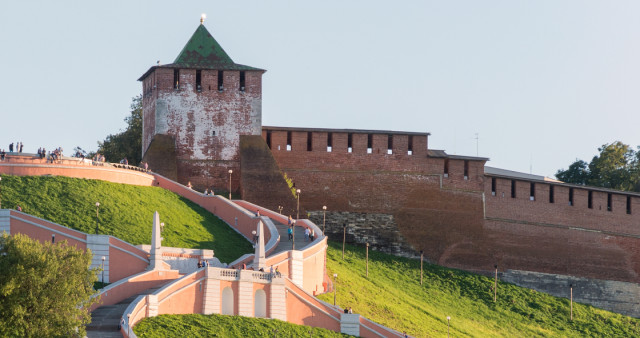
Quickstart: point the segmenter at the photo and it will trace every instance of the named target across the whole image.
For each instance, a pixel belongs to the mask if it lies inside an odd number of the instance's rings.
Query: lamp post
[[[422,250],[420,250],[420,285],[423,285],[423,257],[424,251]]]
[[[323,209],[323,235],[327,236],[326,235],[325,233],[326,225],[326,213],[327,207],[326,205],[322,207]]]
[[[334,290],[334,306],[336,306],[336,294],[337,286],[336,282],[337,278],[337,273],[335,273],[333,274],[334,280],[333,286]]]
[[[573,294],[572,289],[573,291],[573,284],[568,285],[570,286],[570,319],[572,322],[573,318],[573,308],[572,304]]]
[[[128,332],[128,336],[131,336],[131,324],[130,320],[131,314],[127,314],[127,320]]]
[[[107,257],[103,256],[102,257],[102,267],[101,265],[102,271],[102,279],[101,281],[104,287],[105,280],[104,277],[104,268],[105,258]]]
[[[100,203],[98,202],[95,203],[96,209],[96,221],[95,234],[98,234],[98,227],[99,213],[99,209]]]
[[[257,244],[257,240],[258,238],[256,230],[253,230],[252,232],[253,238],[254,248]]]
[[[299,189],[296,190],[297,196],[297,215],[296,219],[299,219],[299,215],[300,197],[301,190]]]
[[[498,301],[497,300],[497,284],[498,268],[498,264],[494,265],[495,271],[494,288],[494,302]]]
[[[292,231],[292,250],[295,250],[295,226],[296,220],[293,220],[291,225]]]
[[[344,261],[344,253],[346,237],[346,230],[347,224],[345,223],[343,223],[343,239],[342,254],[342,258]]]
[[[0,210],[1,208],[1,183],[2,177],[0,177]]]
[[[233,170],[229,169],[228,171],[229,175],[229,200],[233,199],[232,198],[231,196],[232,184],[232,180],[231,182]]]
[[[447,337],[450,337],[450,321],[451,317],[449,316],[447,316],[448,327],[447,332]]]
[[[368,277],[368,256],[369,246],[369,242],[367,242],[366,245],[366,277]]]

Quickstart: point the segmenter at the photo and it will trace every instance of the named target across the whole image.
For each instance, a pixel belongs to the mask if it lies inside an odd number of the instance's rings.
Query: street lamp
[[[254,248],[257,243],[258,238],[256,230],[253,230],[252,233],[253,236]]]
[[[367,242],[366,245],[366,277],[368,277],[368,256],[369,246],[369,242]]]
[[[95,234],[98,234],[98,225],[99,213],[99,209],[100,203],[98,202],[95,203],[96,209],[96,221]]]
[[[343,239],[342,254],[342,258],[344,261],[344,252],[345,246],[346,234],[346,230],[347,224],[345,223],[343,223]]]
[[[570,319],[572,322],[573,318],[573,308],[572,304],[573,296],[573,284],[568,285],[570,286]]]
[[[231,182],[233,170],[229,169],[228,171],[229,175],[229,200],[233,199],[232,198],[231,196],[232,186],[232,180]]]
[[[420,281],[420,285],[423,285],[423,257],[424,251],[422,250],[420,250],[420,269],[421,273],[420,274],[421,277]]]
[[[297,196],[297,215],[296,219],[299,219],[299,215],[300,197],[301,190],[299,189],[296,190]]]
[[[325,231],[326,215],[327,206],[326,205],[322,207],[323,209],[323,235],[325,235],[326,237]]]
[[[448,337],[450,337],[450,321],[451,317],[449,316],[447,316],[448,325],[447,336]]]
[[[334,280],[333,286],[334,290],[334,306],[336,306],[336,297],[337,283],[336,285],[337,275],[338,277],[337,273],[335,273],[333,274]]]
[[[105,258],[107,257],[103,256],[102,257],[102,281],[103,287],[105,282],[104,275],[104,268]]]
[[[127,320],[128,332],[128,336],[131,336],[131,324],[130,320],[131,314],[127,314]]]
[[[497,300],[497,284],[498,268],[498,264],[494,265],[495,271],[494,288],[494,302],[498,301]]]

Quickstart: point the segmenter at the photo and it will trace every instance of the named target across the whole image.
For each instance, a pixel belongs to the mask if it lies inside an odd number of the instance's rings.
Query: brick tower
[[[239,148],[241,135],[261,135],[261,78],[265,70],[234,63],[205,27],[202,22],[172,64],[153,66],[139,78],[143,87],[143,124],[142,147],[143,161],[148,162],[151,170],[184,184],[190,181],[199,190],[212,187],[219,191],[229,191],[229,170],[233,170],[231,191],[237,191],[240,180],[240,163]]]

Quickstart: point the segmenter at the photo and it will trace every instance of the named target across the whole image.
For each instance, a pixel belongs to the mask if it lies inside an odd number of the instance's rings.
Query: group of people
[[[22,151],[23,153],[23,146],[22,142],[16,142],[15,147],[15,152],[21,153]],[[14,143],[10,143],[9,148],[9,152],[14,152]]]
[[[206,189],[205,188],[204,195],[209,196],[214,196],[215,194],[213,189],[210,190]]]
[[[204,261],[200,260],[198,262],[198,269],[206,267],[209,267],[209,261],[205,260]]]
[[[41,148],[38,148],[37,154],[40,159],[44,159],[46,156],[46,149],[43,147],[39,147]]]
[[[287,223],[288,227],[287,232],[288,236],[288,240],[292,242],[294,234],[295,220],[291,218],[293,216],[289,215]],[[305,237],[304,241],[306,242],[313,241],[315,237],[315,230],[309,227],[305,227],[304,235]]]
[[[63,155],[63,151],[62,147],[58,147],[53,151],[49,153],[49,162],[52,163],[61,159]]]
[[[344,308],[344,313],[353,314],[353,311],[351,307],[347,307],[349,308]]]

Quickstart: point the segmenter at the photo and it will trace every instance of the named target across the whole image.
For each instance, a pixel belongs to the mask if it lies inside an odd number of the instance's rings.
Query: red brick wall
[[[213,187],[219,191],[228,191],[228,170],[232,169],[235,173],[240,174],[238,151],[240,135],[259,135],[261,131],[261,81],[262,71],[245,71],[245,91],[239,89],[240,71],[224,71],[223,91],[218,91],[218,70],[201,70],[201,91],[196,86],[196,69],[179,69],[179,89],[174,89],[174,68],[157,68],[143,80],[143,148],[146,151],[155,133],[167,134],[175,137],[176,147],[178,181],[185,184],[189,181],[200,190]],[[237,178],[232,186],[232,190],[237,190],[240,183]]]

